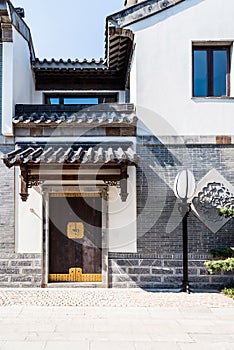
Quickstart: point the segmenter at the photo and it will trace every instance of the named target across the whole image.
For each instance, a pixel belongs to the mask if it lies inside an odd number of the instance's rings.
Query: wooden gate
[[[102,282],[102,199],[100,194],[90,194],[68,193],[63,195],[59,194],[51,194],[49,202],[49,281],[58,282],[64,281],[71,282]]]

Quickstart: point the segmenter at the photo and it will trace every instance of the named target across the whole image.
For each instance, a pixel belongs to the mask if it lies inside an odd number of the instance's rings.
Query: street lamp
[[[182,284],[181,291],[184,292],[190,293],[190,287],[188,279],[188,234],[187,221],[189,214],[191,210],[191,199],[194,194],[196,186],[194,175],[190,170],[186,169],[179,172],[176,177],[174,183],[174,190],[175,196],[181,200],[181,202],[179,205],[179,209],[183,217],[182,221],[183,237],[183,279]]]

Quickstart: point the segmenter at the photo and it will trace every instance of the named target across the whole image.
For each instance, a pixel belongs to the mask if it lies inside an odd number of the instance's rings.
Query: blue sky
[[[25,10],[25,22],[29,25],[33,39],[36,56],[40,58],[65,58],[72,58],[86,59],[104,57],[104,43],[105,21],[106,16],[124,8],[124,0],[39,0],[12,0],[14,7],[23,7]]]

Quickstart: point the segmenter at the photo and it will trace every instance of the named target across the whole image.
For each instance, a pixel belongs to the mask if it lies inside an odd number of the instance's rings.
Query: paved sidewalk
[[[234,349],[234,301],[217,293],[193,293],[189,295],[182,293],[155,293],[138,290],[114,290],[84,289],[44,290],[40,289],[32,290],[11,290],[0,289],[0,350],[74,350],[162,350],[191,350],[195,349],[204,350],[227,350]]]
[[[134,289],[124,289],[118,288],[114,289],[78,288],[49,288],[45,289],[39,288],[26,288],[11,288],[7,289],[0,289],[0,306],[14,305],[33,306],[71,306],[116,307],[193,307],[197,306],[216,307],[234,307],[234,301],[231,299],[217,292],[201,293],[198,292],[189,294],[176,292],[153,292],[143,290],[139,288]]]

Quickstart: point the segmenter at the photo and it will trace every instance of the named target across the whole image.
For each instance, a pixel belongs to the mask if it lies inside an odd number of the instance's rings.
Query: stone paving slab
[[[38,342],[36,343],[21,341],[23,342],[13,341],[8,341],[10,342],[6,342],[0,349],[3,350],[43,350],[45,349],[46,343],[42,342]],[[87,350],[87,348],[85,349]]]
[[[90,348],[89,346],[89,342],[87,341],[78,341],[80,342],[74,341],[70,341],[69,343],[69,347],[68,349],[68,344],[67,342],[49,341],[46,343],[46,347],[45,345],[44,350],[82,350],[86,350]],[[34,350],[33,347],[32,350]]]
[[[204,350],[233,350],[234,348],[234,344],[232,343],[226,343],[225,341],[222,343],[215,344],[209,343],[189,343],[179,344],[180,347],[178,348],[181,350]]]
[[[0,296],[2,303],[0,307],[0,350],[52,350],[56,349],[79,350],[171,350],[234,350],[234,301],[218,293],[196,293],[188,295],[184,293],[156,293],[132,290],[80,290],[76,291],[68,289],[55,291],[39,290],[24,290],[0,290]]]

